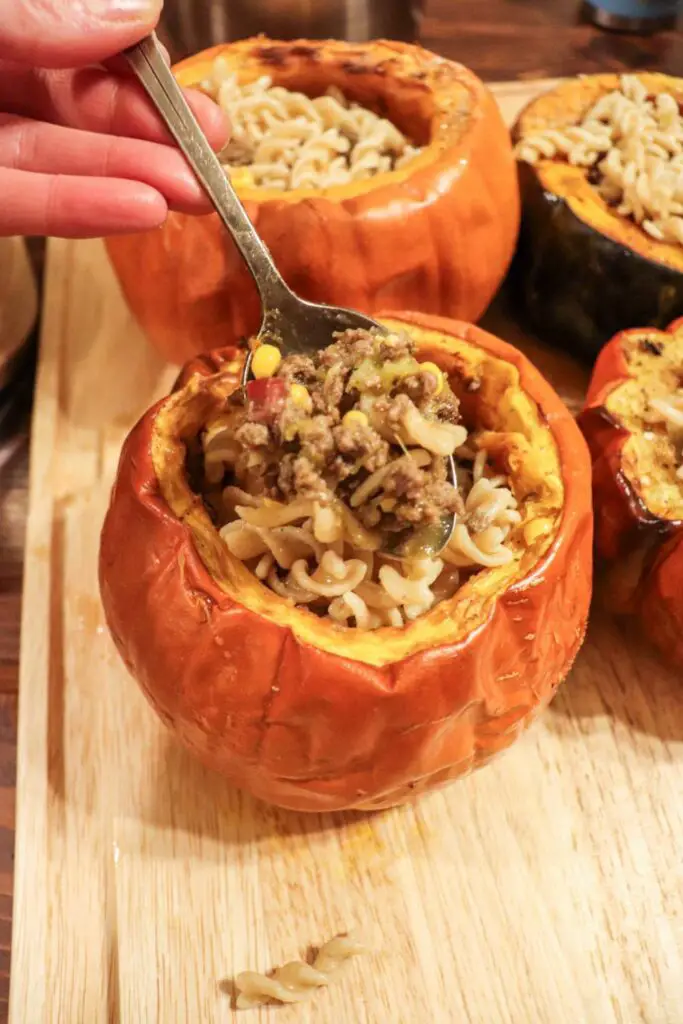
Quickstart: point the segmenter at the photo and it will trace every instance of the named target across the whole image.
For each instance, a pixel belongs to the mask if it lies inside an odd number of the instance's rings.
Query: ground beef
[[[457,489],[445,480],[436,478],[435,473],[441,476],[443,472],[441,468],[435,468],[437,463],[443,464],[442,460],[436,460],[433,466],[423,470],[411,461],[405,460],[389,476],[385,481],[385,493],[398,500],[393,512],[397,527],[421,523],[432,523],[438,521],[445,512],[460,514],[464,511],[463,501]]]
[[[278,437],[280,444],[288,444],[294,442],[297,437],[297,429],[301,425],[304,415],[301,409],[292,402],[288,401],[279,415],[276,424],[276,436]]]
[[[432,410],[433,415],[442,422],[457,424],[461,422],[459,406],[459,402],[455,395],[451,392],[447,392],[446,394],[438,396],[437,400],[433,403]]]
[[[293,477],[294,497],[324,501],[331,497],[331,491],[323,478],[316,470],[308,458],[300,455],[293,460]]]
[[[396,393],[404,394],[408,396],[421,411],[427,406],[434,396],[439,384],[436,375],[427,371],[407,375],[399,380],[395,388]]]
[[[397,498],[406,498],[410,500],[417,500],[426,486],[426,476],[412,459],[403,459],[384,479],[384,489],[388,495]]]
[[[279,466],[277,481],[277,487],[280,494],[287,500],[305,499],[326,500],[330,497],[330,489],[307,457],[296,454],[287,454],[283,458]]]
[[[330,467],[330,473],[337,481],[341,481],[363,469],[370,473],[374,472],[386,464],[389,457],[389,444],[371,427],[358,424],[352,426],[336,426],[333,432],[334,443],[337,454]]]
[[[456,489],[447,483],[424,486],[422,493],[417,497],[405,502],[398,502],[393,511],[394,516],[399,526],[414,525],[421,524],[425,525],[437,522],[447,513],[457,513],[462,507],[462,500]]]
[[[276,500],[280,499],[291,500],[295,497],[294,470],[294,463],[297,456],[290,453],[283,456],[279,464],[278,473],[274,490],[269,496]]]
[[[378,346],[378,357],[381,362],[403,359],[413,355],[415,347],[413,341],[407,334],[403,332],[399,334],[391,334],[386,337],[381,339]]]
[[[277,375],[286,381],[288,385],[295,383],[300,383],[305,386],[309,386],[315,382],[317,378],[317,372],[316,367],[313,361],[309,356],[303,355],[293,355],[286,358],[282,363]]]
[[[240,426],[235,432],[235,438],[245,449],[253,449],[268,446],[270,439],[270,433],[267,424],[247,421]]]
[[[343,366],[337,365],[329,368],[326,373],[321,391],[317,391],[313,397],[314,408],[331,416],[337,421],[340,415],[339,411],[350,371]]]
[[[398,394],[393,399],[387,400],[378,400],[377,407],[381,414],[386,416],[387,423],[393,429],[398,430],[401,426],[404,415],[410,408],[414,408],[414,404],[410,398],[404,394]]]
[[[336,342],[319,353],[319,365],[325,368],[338,365],[349,371],[358,366],[361,361],[372,356],[374,351],[375,334],[362,329],[354,329],[335,334]]]
[[[456,514],[459,517],[463,516],[465,508],[463,499],[457,488],[448,482],[436,480],[430,483],[426,495],[427,502],[437,507],[443,511]]]
[[[299,434],[300,454],[306,457],[314,466],[322,468],[333,455],[335,450],[334,440],[332,428],[333,422],[331,417],[323,415],[317,415],[307,421],[305,429]]]

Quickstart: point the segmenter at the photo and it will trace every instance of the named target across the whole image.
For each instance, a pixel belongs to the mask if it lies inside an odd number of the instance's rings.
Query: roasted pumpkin
[[[666,331],[632,329],[617,334],[602,351],[595,367],[585,406],[579,421],[592,453],[593,483],[597,554],[606,567],[607,581],[604,591],[613,611],[639,616],[645,632],[671,661],[683,666],[683,472],[683,391],[683,320],[677,320]],[[673,423],[673,430],[666,423],[667,408]]]
[[[523,214],[515,271],[519,281],[519,291],[535,329],[544,338],[592,360],[609,338],[622,329],[645,325],[662,328],[674,318],[683,315],[683,243],[658,240],[607,202],[590,181],[596,167],[577,166],[554,155],[533,165],[518,161]],[[531,102],[522,112],[513,130],[514,142],[550,129],[564,130],[580,121],[596,102],[619,86],[619,75],[603,74],[568,80]],[[637,75],[651,97],[667,92],[683,102],[683,80],[650,72]]]
[[[198,85],[209,76],[215,59],[220,56],[247,82],[266,74],[279,85],[315,96],[334,85],[351,99],[386,116],[423,150],[402,168],[323,191],[304,189],[282,192],[235,183],[241,199],[288,284],[303,297],[372,312],[382,307],[411,308],[476,320],[485,309],[504,276],[513,253],[518,230],[519,200],[515,166],[509,136],[492,95],[471,71],[416,46],[383,41],[360,45],[334,41],[271,42],[261,37],[217,47],[185,60],[174,69],[183,86]],[[182,362],[198,352],[220,347],[228,340],[251,335],[259,321],[257,293],[237,251],[215,214],[196,218],[173,212],[161,228],[145,234],[107,239],[107,248],[129,306],[150,339],[171,362]]]
[[[106,618],[121,656],[164,722],[190,751],[236,784],[268,802],[305,811],[384,807],[467,773],[509,746],[552,696],[569,669],[584,637],[591,591],[592,524],[588,451],[573,418],[542,376],[521,353],[478,328],[440,318],[400,312],[383,318],[392,330],[408,329],[421,357],[439,365],[459,399],[465,425],[487,430],[497,469],[508,474],[521,511],[519,556],[508,564],[474,573],[452,597],[406,626],[367,632],[343,627],[290,604],[263,586],[223,544],[186,469],[186,453],[203,427],[236,388],[243,356],[235,347],[196,358],[184,369],[173,393],[142,417],[125,442],[102,536],[99,579]]]

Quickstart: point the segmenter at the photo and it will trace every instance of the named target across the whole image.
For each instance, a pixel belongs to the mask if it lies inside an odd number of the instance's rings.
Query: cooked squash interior
[[[610,416],[629,433],[623,452],[624,469],[636,491],[651,512],[660,517],[673,520],[683,519],[683,361],[683,326],[675,334],[653,331],[629,332],[622,342],[622,352],[633,377],[617,385],[606,398],[605,407]]]
[[[373,665],[383,665],[438,644],[458,642],[486,619],[497,596],[533,570],[556,539],[562,517],[564,488],[558,450],[550,428],[537,405],[522,389],[518,368],[468,341],[408,326],[420,362],[436,364],[444,372],[460,406],[463,424],[476,435],[479,449],[485,449],[496,472],[505,474],[516,499],[519,518],[507,539],[514,556],[506,564],[473,572],[451,597],[441,601],[414,621],[398,627],[385,626],[371,633],[345,628],[302,607],[297,607],[262,584],[244,562],[232,555],[222,540],[197,480],[188,473],[188,450],[196,450],[206,427],[224,412],[227,397],[235,388],[235,373],[223,372],[210,377],[196,376],[165,402],[156,418],[152,442],[152,457],[161,492],[172,513],[184,522],[191,531],[197,549],[209,572],[226,593],[258,614],[290,628],[302,643]],[[400,322],[384,321],[392,332],[406,329]]]

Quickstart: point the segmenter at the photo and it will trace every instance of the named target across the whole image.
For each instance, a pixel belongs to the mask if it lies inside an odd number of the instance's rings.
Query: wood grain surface
[[[359,927],[373,949],[312,1003],[280,1011],[277,1020],[332,1024],[680,1024],[683,1001],[682,897],[680,839],[683,822],[683,709],[679,682],[633,634],[595,608],[585,647],[569,680],[545,716],[508,754],[479,773],[409,806],[378,815],[296,815],[260,805],[201,768],[166,734],[119,662],[103,623],[96,582],[98,535],[122,438],[141,411],[167,388],[174,374],[149,350],[126,312],[99,242],[51,242],[33,432],[22,643],[15,908],[11,1001],[11,1024],[188,1024],[237,1020],[230,1007],[230,978],[243,968],[270,969],[347,928]],[[568,358],[529,341],[499,302],[485,324],[526,348],[574,409],[581,400],[587,373]],[[508,118],[527,97],[531,88],[515,85],[498,91]],[[248,1020],[273,1021],[272,1011],[250,1011]]]

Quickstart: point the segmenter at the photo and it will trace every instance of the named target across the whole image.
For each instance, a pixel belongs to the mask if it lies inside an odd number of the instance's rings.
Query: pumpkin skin
[[[107,622],[123,660],[164,722],[190,751],[237,785],[268,802],[303,811],[386,807],[473,770],[509,746],[548,701],[569,669],[584,637],[591,590],[592,524],[588,451],[574,420],[552,388],[520,352],[476,327],[439,318],[400,312],[384,320],[391,329],[408,328],[418,344],[419,357],[437,361],[460,396],[465,421],[486,404],[482,425],[494,427],[502,408],[515,430],[505,465],[530,495],[529,515],[547,515],[551,531],[525,548],[520,563],[474,575],[455,595],[403,629],[343,630],[309,612],[294,609],[255,581],[248,569],[231,557],[190,490],[177,484],[184,466],[184,451],[167,428],[175,416],[191,437],[192,406],[206,408],[237,385],[242,355],[236,347],[198,358],[183,371],[173,394],[145,414],[126,441],[102,535],[99,581]],[[498,433],[489,450],[504,444]]]
[[[664,359],[669,367],[663,371],[683,374],[683,318],[672,323],[666,331],[632,329],[619,333],[605,346],[595,366],[586,402],[578,421],[589,445],[592,459],[596,552],[606,569],[605,597],[614,612],[638,616],[646,634],[673,664],[683,665],[683,484],[661,487],[661,480],[652,463],[652,454],[621,410],[631,407],[631,392],[645,387],[649,375],[658,373],[658,364]]]
[[[519,291],[533,326],[542,337],[592,361],[609,338],[623,329],[647,325],[663,328],[673,319],[683,315],[683,246],[656,241],[634,223],[614,213],[587,180],[587,169],[549,158],[533,166],[520,161],[518,166],[523,213],[515,273],[519,279]],[[568,80],[530,103],[521,114],[512,132],[515,142],[530,131],[549,127],[561,128],[578,120],[601,95],[618,87],[619,77],[611,73]],[[683,80],[659,74],[637,75],[653,94],[668,90],[683,99]]]
[[[334,84],[348,96],[390,118],[426,150],[406,167],[363,181],[319,191],[309,189],[286,192],[237,186],[238,194],[287,283],[304,298],[372,312],[382,308],[414,308],[475,321],[483,313],[505,275],[514,250],[519,224],[519,196],[510,138],[492,95],[471,71],[413,45],[383,41],[360,45],[334,41],[274,42],[259,38],[216,47],[181,62],[174,70],[181,85],[196,85],[208,77],[214,58],[222,56],[248,79],[268,74],[277,84],[318,95]],[[227,340],[250,336],[258,327],[260,316],[257,292],[237,250],[214,213],[200,218],[172,212],[163,226],[149,233],[107,239],[107,248],[127,302],[148,337],[169,361],[181,363],[196,353],[224,346]]]

